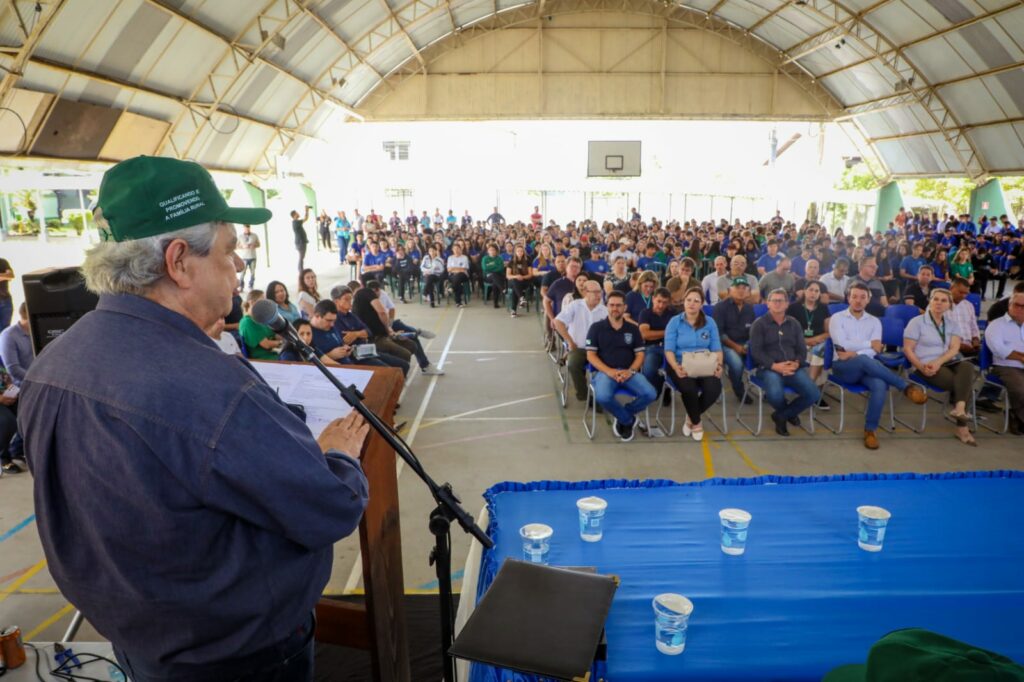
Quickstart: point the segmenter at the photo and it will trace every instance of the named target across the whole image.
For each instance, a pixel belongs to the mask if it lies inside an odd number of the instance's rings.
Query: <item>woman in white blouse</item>
[[[427,255],[423,257],[420,265],[424,280],[424,288],[429,297],[431,308],[435,307],[435,299],[444,281],[445,267],[443,259],[439,257],[439,250],[437,244],[430,244]]]
[[[972,446],[978,445],[969,430],[969,416],[966,411],[966,405],[972,394],[977,372],[973,364],[965,360],[960,352],[961,333],[952,317],[947,314],[953,304],[950,292],[945,289],[933,289],[930,295],[928,307],[924,314],[910,320],[904,332],[904,354],[915,370],[928,383],[942,390],[950,392],[950,401],[954,406],[949,415],[956,423],[956,436],[962,443]]]
[[[298,284],[300,292],[297,299],[297,303],[301,314],[304,319],[310,319],[316,305],[322,298],[317,289],[317,277],[315,273],[312,269],[307,268],[301,271]]]
[[[469,280],[469,261],[467,256],[463,255],[461,245],[457,243],[452,246],[452,255],[448,257],[447,264],[447,268],[449,281],[454,292],[456,303],[459,308],[463,308],[467,304],[463,300],[464,286]]]

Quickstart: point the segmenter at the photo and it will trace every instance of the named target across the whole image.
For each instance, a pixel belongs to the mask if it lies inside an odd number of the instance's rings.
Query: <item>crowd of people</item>
[[[320,247],[337,251],[339,263],[351,266],[350,290],[362,290],[378,304],[371,318],[382,325],[369,331],[383,362],[410,361],[389,345],[402,330],[394,325],[394,304],[387,291],[402,301],[468,306],[475,290],[485,303],[516,317],[531,306],[543,313],[548,340],[566,367],[577,398],[613,415],[615,435],[630,441],[638,424],[656,436],[659,428],[637,417],[653,402],[677,390],[687,415],[682,432],[699,441],[703,436],[702,415],[722,397],[724,380],[739,404],[752,404],[755,385],[770,405],[776,433],[786,437],[805,411],[832,409],[823,387],[828,379],[867,390],[864,446],[877,449],[879,421],[890,388],[923,405],[928,391],[948,393],[956,437],[966,445],[976,444],[970,429],[973,409],[995,410],[1000,387],[990,383],[973,398],[982,373],[978,365],[985,337],[993,358],[989,376],[1006,387],[1010,401],[1009,430],[1018,434],[1024,425],[1021,344],[1000,345],[992,336],[1007,337],[1007,324],[1020,326],[1019,285],[1004,299],[1007,283],[1022,277],[1022,231],[1006,216],[928,215],[899,210],[885,231],[852,235],[808,221],[798,224],[777,215],[763,222],[644,220],[634,208],[629,220],[546,223],[537,206],[526,221],[507,222],[496,206],[484,221],[454,211],[401,215],[321,213],[316,222]],[[268,285],[269,296],[293,319],[308,318],[316,336],[316,305],[315,274],[301,269],[299,306],[292,305],[281,282]],[[981,299],[1003,299],[988,309],[993,326],[986,336],[977,325]],[[292,218],[302,266],[308,210],[304,219],[294,210]],[[898,318],[901,328],[883,341],[883,321]],[[259,354],[262,339],[243,334],[247,349]],[[341,310],[337,288],[326,301]],[[336,339],[317,348],[330,357]],[[623,392],[634,397],[625,405],[615,397]]]

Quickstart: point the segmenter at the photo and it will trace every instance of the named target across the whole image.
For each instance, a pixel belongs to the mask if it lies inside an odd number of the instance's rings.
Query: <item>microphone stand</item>
[[[285,321],[287,326],[282,330],[275,330],[288,336],[305,360],[315,365],[338,390],[343,400],[361,415],[366,421],[395,451],[427,486],[437,505],[430,514],[428,526],[435,539],[435,544],[430,554],[430,563],[435,566],[439,587],[444,682],[456,682],[454,658],[448,653],[454,639],[454,620],[453,593],[451,577],[451,543],[450,528],[453,521],[487,548],[493,547],[493,542],[476,524],[472,516],[463,508],[450,483],[438,485],[425,470],[414,453],[401,437],[364,404],[364,396],[352,385],[345,385],[321,362],[315,351],[300,339],[291,324]]]

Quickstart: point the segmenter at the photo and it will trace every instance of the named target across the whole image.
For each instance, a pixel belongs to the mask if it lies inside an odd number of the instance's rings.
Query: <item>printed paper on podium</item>
[[[295,364],[274,362],[253,362],[252,364],[272,388],[276,389],[281,399],[287,403],[302,405],[306,412],[306,422],[314,438],[318,437],[331,421],[346,416],[352,409],[341,397],[338,390],[321,374],[319,369],[312,365]],[[347,368],[328,368],[343,383],[354,385],[357,390],[364,393],[373,375],[373,371]]]

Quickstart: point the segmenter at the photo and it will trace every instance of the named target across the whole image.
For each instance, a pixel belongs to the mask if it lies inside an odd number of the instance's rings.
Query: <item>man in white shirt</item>
[[[709,304],[714,305],[720,300],[719,287],[719,283],[721,279],[726,277],[728,272],[728,266],[727,259],[723,256],[717,256],[714,261],[714,272],[707,275],[702,279],[702,287],[705,294],[705,298]]]
[[[225,323],[223,318],[215,323],[207,332],[208,336],[217,344],[224,353],[231,355],[239,355],[241,351],[237,342],[232,334],[224,332]]]
[[[239,289],[244,290],[244,284],[246,272],[249,271],[249,289],[253,289],[256,267],[257,252],[261,245],[258,236],[252,232],[250,225],[244,225],[242,233],[238,235],[236,250],[244,266],[239,275]]]
[[[608,254],[608,262],[613,264],[617,257],[625,258],[628,268],[631,269],[635,268],[637,259],[636,254],[630,249],[631,243],[626,237],[619,240],[619,247]]]
[[[564,307],[554,319],[554,328],[569,346],[566,361],[569,374],[572,378],[577,400],[582,401],[587,398],[587,386],[585,372],[587,357],[585,345],[587,333],[593,323],[607,318],[608,312],[602,301],[602,288],[598,281],[588,281],[584,290],[584,298],[575,300],[569,305]]]
[[[718,280],[719,294],[720,301],[728,296],[729,290],[736,278],[743,278],[747,280],[750,292],[745,303],[754,304],[761,302],[761,297],[758,278],[751,274],[746,273],[747,264],[748,264],[746,257],[741,255],[734,255],[730,262],[730,269],[727,276]]]
[[[879,445],[876,433],[881,415],[890,387],[901,391],[916,404],[923,404],[927,399],[925,392],[918,386],[909,382],[883,365],[875,356],[882,351],[882,326],[879,319],[867,313],[865,309],[870,299],[870,293],[867,286],[859,282],[851,284],[848,296],[849,308],[830,317],[829,330],[834,348],[834,356],[831,371],[835,378],[846,383],[864,385],[869,391],[868,404],[865,412],[864,445],[867,449],[877,450]]]
[[[848,276],[849,264],[849,260],[845,258],[839,258],[836,261],[831,272],[821,276],[820,281],[828,290],[828,303],[839,303],[846,299],[846,293],[852,279]]]
[[[976,355],[980,352],[981,344],[981,334],[977,322],[977,315],[974,305],[966,298],[970,291],[970,285],[968,281],[960,277],[954,277],[950,289],[954,305],[948,314],[955,322],[961,341],[959,351],[965,355]]]
[[[1010,432],[1019,436],[1024,430],[1024,292],[1014,292],[1010,298],[1008,311],[1006,315],[990,323],[986,330],[985,341],[993,355],[992,371],[1006,387],[1009,395],[1010,413]]]

